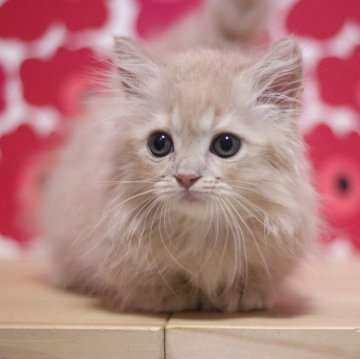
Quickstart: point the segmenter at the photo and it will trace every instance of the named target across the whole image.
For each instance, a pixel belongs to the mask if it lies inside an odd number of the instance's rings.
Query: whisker
[[[160,213],[159,232],[160,240],[166,252],[169,256],[174,262],[177,265],[182,269],[187,272],[190,273],[190,271],[179,262],[176,258],[171,252],[168,247],[163,238],[162,232],[161,227],[162,229],[162,218],[163,220],[165,216],[163,216],[163,209],[165,206],[164,204]],[[166,224],[164,222],[164,228],[166,228]]]
[[[150,204],[149,206],[144,212],[139,219],[139,227],[143,226],[138,239],[138,246],[136,252],[137,256],[139,252],[145,241],[144,237],[147,230],[147,226],[141,224],[144,223],[142,222],[146,223],[148,217],[155,207],[155,213],[153,213],[153,219],[155,218],[158,208],[159,201],[157,198],[153,198],[153,200]],[[151,234],[152,228],[148,233],[147,240],[146,240],[150,245],[151,246]]]
[[[153,203],[155,201],[156,197],[151,197],[153,198],[147,198],[143,201],[137,206],[131,209],[127,214],[128,217],[132,212],[133,212],[138,209],[138,210],[135,215],[134,213],[132,220],[127,226],[128,230],[128,232],[125,238],[132,236],[137,232],[138,227],[140,227],[142,222],[142,220],[144,213],[140,213],[145,209],[148,208],[149,204]],[[141,207],[140,209],[138,208]]]
[[[284,208],[288,208],[288,206],[286,202],[282,201],[278,198],[270,200],[269,200],[265,194],[260,191],[259,192],[260,185],[255,188],[250,187],[242,184],[241,185],[237,184],[234,184],[230,187],[236,188],[240,190],[251,192],[257,195],[258,196],[260,196],[261,200],[270,204],[272,204],[284,207]],[[238,191],[237,194],[239,194]]]
[[[187,286],[196,278],[200,275],[202,271],[210,259],[214,252],[217,243],[214,240],[214,243],[208,255],[204,260],[197,271],[193,275],[190,270],[189,273],[192,274],[192,279],[191,276],[181,288],[180,290],[183,290]],[[204,222],[207,218],[210,218],[207,229],[203,237],[203,241],[206,241],[208,238],[208,234],[210,233],[211,227],[211,220],[213,217],[213,211],[212,206],[207,203],[206,210],[205,214],[203,218]],[[208,209],[210,205],[211,211],[210,217],[208,217]],[[200,243],[199,246],[201,246]]]
[[[126,203],[127,203],[132,200],[145,195],[157,193],[155,189],[148,189],[148,190],[138,193],[135,194],[129,197],[127,197],[121,201],[117,202],[115,206],[114,208],[113,206],[113,210],[116,211],[123,205]]]
[[[270,271],[269,266],[261,250],[258,242],[258,238],[256,237],[251,229],[244,219],[243,219],[241,215],[232,204],[230,200],[228,202],[231,207],[232,207],[234,212],[242,223],[252,238],[255,245],[261,261],[262,261],[264,268],[266,274],[270,282],[272,281],[272,277]]]
[[[87,182],[87,184],[94,185],[104,185],[123,184],[152,184],[157,182],[157,180],[153,179],[151,180],[119,180],[105,181]]]
[[[234,254],[234,267],[233,272],[230,283],[235,283],[238,272],[239,264],[239,256],[240,250],[238,240],[242,240],[242,231],[240,235],[238,226],[234,217],[231,212],[226,205],[226,203],[223,199],[219,199],[222,204],[224,209],[228,216],[226,216],[227,221],[232,235],[232,240],[235,247]],[[231,219],[231,222],[228,220]],[[227,217],[230,216],[230,218]]]
[[[242,208],[250,217],[248,218],[253,218],[259,222],[263,227],[264,225],[264,221],[261,219],[252,211],[246,206],[246,204],[252,208],[254,208],[255,211],[258,210],[257,206],[248,201],[245,197],[239,196],[235,193],[231,193],[231,194],[227,196],[232,199],[231,200],[235,202],[242,207]],[[262,214],[265,214],[265,210],[264,213]]]
[[[237,225],[238,230],[240,231],[241,241],[244,253],[244,261],[245,271],[242,296],[240,305],[242,306],[242,304],[246,297],[247,293],[249,277],[249,271],[248,269],[249,263],[247,251],[247,246],[243,231],[242,232],[241,226],[235,216],[236,215],[241,220],[243,224],[245,223],[242,218],[233,206],[229,200],[226,200],[227,204],[232,208],[233,212],[229,211],[232,214]]]
[[[227,191],[227,196],[230,197],[234,198],[234,197],[240,200],[240,202],[246,202],[243,204],[246,204],[252,208],[253,208],[255,212],[259,212],[260,213],[265,217],[269,217],[272,218],[270,214],[268,213],[263,209],[262,208],[251,201],[244,196],[236,192],[232,191]],[[253,217],[259,220],[260,223],[264,223],[254,214],[254,212],[250,212],[249,208],[247,206],[246,208]]]
[[[152,257],[158,273],[162,279],[164,283],[170,291],[181,303],[185,305],[185,302],[180,297],[174,290],[168,281],[165,277],[164,274],[161,269],[158,265],[156,258],[152,250],[152,246],[150,243],[150,254]],[[155,212],[150,228],[150,234],[151,236],[153,226],[154,224],[154,219],[156,218],[159,208],[163,206],[158,206]],[[160,231],[160,226],[159,229]]]

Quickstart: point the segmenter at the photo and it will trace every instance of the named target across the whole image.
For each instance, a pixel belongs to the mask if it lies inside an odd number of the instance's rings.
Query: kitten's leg
[[[266,287],[264,288],[259,288],[258,286],[250,284],[243,293],[240,300],[238,308],[239,311],[245,311],[260,310],[271,309],[273,302],[273,292]]]
[[[78,263],[71,263],[65,262],[60,264],[53,261],[51,271],[49,278],[50,283],[57,287],[68,289],[83,293],[94,294],[102,292],[104,290],[104,286],[101,281],[96,278],[92,271],[83,267]]]
[[[240,280],[230,288],[224,289],[224,287],[220,287],[215,295],[211,297],[203,294],[201,297],[201,309],[207,311],[220,310],[226,312],[232,312],[247,311],[268,309],[272,307],[273,299],[273,292],[269,283],[259,282],[255,277],[248,280],[245,286],[244,280]]]
[[[49,278],[50,282],[55,286],[62,288],[77,288],[79,283],[84,281],[80,279],[79,271],[80,273],[79,266],[74,263],[69,258],[69,254],[64,252],[61,248],[57,248],[57,255],[54,253],[50,253],[51,259],[50,263]]]
[[[199,308],[198,298],[196,289],[186,280],[182,277],[173,276],[165,278],[158,277],[151,279],[146,283],[138,284],[133,282],[132,286],[124,286],[114,295],[105,297],[105,304],[112,309],[123,311],[136,311],[161,312],[171,312],[187,310],[193,310]]]
[[[234,307],[236,311],[243,311],[262,310],[269,309],[272,307],[274,296],[274,289],[272,283],[272,279],[268,277],[265,273],[258,268],[257,270],[251,268],[246,279],[242,278],[241,277],[239,285],[235,288],[233,288],[233,292],[237,292],[233,298],[230,297],[229,303],[225,310],[233,311]],[[237,303],[233,302],[237,300]]]
[[[49,254],[51,259],[50,261],[49,280],[51,284],[57,287],[74,290],[80,292],[92,294],[100,293],[106,287],[106,283],[102,279],[96,269],[98,265],[87,257],[86,260],[82,260],[81,255],[77,252],[71,252],[67,247],[65,248],[60,245],[56,247],[56,251],[52,250]],[[60,241],[57,243],[64,243],[65,241]]]

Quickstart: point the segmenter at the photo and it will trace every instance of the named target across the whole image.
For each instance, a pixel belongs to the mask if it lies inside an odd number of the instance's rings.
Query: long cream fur
[[[309,180],[308,168],[301,137],[296,126],[302,82],[302,64],[300,51],[294,39],[286,39],[275,44],[268,53],[254,60],[237,50],[199,49],[203,42],[200,35],[195,48],[182,52],[172,52],[160,59],[149,55],[132,41],[125,38],[116,38],[114,60],[113,91],[89,102],[87,114],[63,152],[49,186],[44,214],[44,227],[53,259],[53,277],[58,285],[86,290],[95,293],[116,310],[171,311],[194,309],[236,311],[270,307],[275,288],[298,262],[317,233],[317,207],[316,196]],[[218,2],[214,0],[205,8],[206,24],[217,28],[214,44],[221,38],[247,38],[246,29],[236,28],[242,17],[256,19],[263,10],[263,1],[230,0]],[[225,159],[216,156],[209,150],[214,136],[225,132],[237,135],[241,140],[241,149],[235,156]],[[167,131],[172,137],[175,151],[166,157],[153,157],[147,146],[148,137],[156,130]],[[189,190],[197,200],[186,200],[185,189],[174,179],[179,173],[201,177]],[[239,11],[232,28],[228,13],[233,14],[233,8],[246,9],[246,3],[257,15]]]

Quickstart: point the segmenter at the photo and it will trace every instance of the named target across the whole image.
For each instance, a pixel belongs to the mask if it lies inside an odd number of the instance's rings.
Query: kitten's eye
[[[213,140],[211,147],[211,151],[218,156],[222,158],[227,158],[233,156],[239,151],[241,144],[241,140],[237,137],[234,135],[225,133],[218,136]]]
[[[163,157],[167,155],[171,152],[173,151],[173,145],[171,137],[167,134],[163,132],[156,132],[149,137],[148,142],[148,146],[153,155],[159,157]]]

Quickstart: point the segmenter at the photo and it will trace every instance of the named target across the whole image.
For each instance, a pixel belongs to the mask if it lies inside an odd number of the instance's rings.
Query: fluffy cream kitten
[[[114,61],[114,88],[111,94],[92,101],[85,118],[64,150],[49,186],[44,221],[53,259],[55,281],[62,286],[83,289],[96,293],[116,310],[171,311],[194,309],[234,311],[260,309],[270,306],[275,288],[304,254],[308,242],[315,238],[317,225],[316,197],[309,180],[308,167],[301,138],[296,124],[302,81],[302,63],[300,50],[293,39],[282,40],[274,45],[267,54],[257,59],[248,58],[236,50],[196,49],[185,52],[173,52],[160,59],[149,55],[130,39],[116,38]],[[230,0],[227,5],[244,4],[241,0]]]

